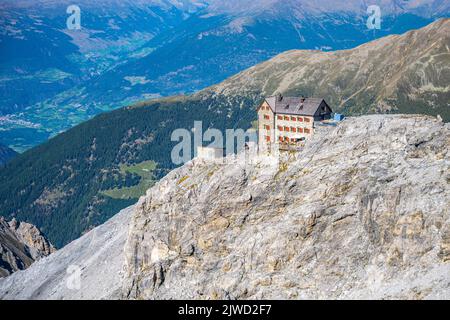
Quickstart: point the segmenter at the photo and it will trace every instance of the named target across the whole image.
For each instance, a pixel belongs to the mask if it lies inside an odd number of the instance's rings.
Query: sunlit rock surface
[[[273,157],[240,155],[237,159],[229,159],[225,164],[195,160],[172,172],[147,192],[137,205],[123,211],[107,223],[28,269],[0,281],[0,298],[18,298],[171,299],[178,298],[201,299],[352,299],[356,298],[397,299],[450,299],[450,175],[449,164],[450,126],[430,116],[368,116],[348,119],[336,127],[322,127],[301,153],[282,156],[280,161]],[[69,275],[65,272],[70,265],[81,266],[81,290],[69,290],[66,285]]]

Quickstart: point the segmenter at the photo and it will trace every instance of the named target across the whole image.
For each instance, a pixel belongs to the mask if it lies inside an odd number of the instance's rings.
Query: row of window
[[[286,127],[288,126],[282,127],[283,126],[278,126],[278,129],[281,133],[281,131],[299,133],[303,133],[308,134],[312,131],[308,128],[292,127]],[[263,125],[264,129],[270,131],[271,129],[272,128],[268,125]]]
[[[298,142],[299,140],[298,138],[294,138],[284,137],[280,136],[279,139],[280,142]]]
[[[278,137],[278,140],[281,142],[297,142],[301,139],[296,138],[282,137]],[[270,136],[266,136],[266,141],[269,142],[270,142]]]
[[[309,128],[291,127],[286,127],[278,126],[278,130],[282,132],[283,131],[288,132],[292,132],[297,133],[295,132],[309,134],[311,132]]]
[[[280,143],[281,142],[297,142],[301,139],[295,138],[284,137],[280,136],[279,138]],[[270,136],[266,136],[265,138],[267,142],[270,142],[271,141],[271,137]]]
[[[310,118],[304,117],[306,118],[301,117],[297,117],[291,116],[292,117],[287,116],[283,116],[279,115],[277,117],[278,120],[292,121],[297,122],[304,122],[308,123],[312,120]],[[264,115],[264,119],[266,120],[270,120],[270,116],[268,115]]]
[[[278,120],[292,121],[299,122],[305,122],[309,123],[310,122],[310,118],[304,117],[306,118],[301,117],[297,117],[291,116],[292,117],[287,116],[283,116],[279,115],[277,117]]]

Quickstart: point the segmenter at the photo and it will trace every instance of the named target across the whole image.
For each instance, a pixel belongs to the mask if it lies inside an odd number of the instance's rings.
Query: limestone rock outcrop
[[[28,268],[33,262],[38,260],[53,253],[55,249],[49,241],[44,237],[36,226],[23,222],[18,222],[14,219],[8,223],[3,217],[0,217],[0,277],[4,277],[9,275],[14,272]]]
[[[449,125],[432,118],[420,116],[368,116],[346,120],[336,128],[323,128],[307,145],[305,150],[274,163],[268,156],[221,165],[195,161],[171,173],[142,198],[134,215],[126,248],[128,277],[124,287],[125,297],[135,299],[259,299],[424,298],[450,298],[450,265],[449,246],[450,214]]]
[[[48,256],[34,263],[31,267],[24,271],[20,271],[0,280],[0,299],[49,299],[53,300],[106,299],[120,299],[122,296],[124,249],[129,223],[134,207],[131,207],[123,210],[104,224],[92,230],[63,248]]]
[[[338,125],[321,127],[300,153],[285,154],[279,157],[241,154],[222,163],[197,159],[173,171],[154,186],[138,203],[58,252],[36,263],[28,269],[0,281],[0,299],[34,298],[151,299],[433,299],[450,299],[450,126],[430,116],[368,116],[347,119]],[[71,264],[81,267],[81,290],[69,290],[65,285],[68,276],[65,271]]]

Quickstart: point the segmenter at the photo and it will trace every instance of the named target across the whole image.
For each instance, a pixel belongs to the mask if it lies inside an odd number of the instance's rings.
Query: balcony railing
[[[299,142],[280,142],[279,145],[279,149],[283,151],[300,151],[304,148],[305,144],[304,140]]]

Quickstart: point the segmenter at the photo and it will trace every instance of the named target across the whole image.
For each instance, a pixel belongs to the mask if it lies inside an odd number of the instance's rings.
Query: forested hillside
[[[195,120],[202,120],[206,129],[208,125],[215,128],[248,127],[254,117],[252,109],[254,100],[238,97],[226,102],[222,96],[205,100],[197,100],[193,98],[184,98],[155,102],[145,106],[122,109],[98,116],[52,139],[48,142],[26,152],[0,170],[0,194],[2,214],[23,221],[29,221],[41,228],[58,248],[77,237],[87,230],[103,222],[121,209],[135,202],[137,198],[125,199],[115,199],[104,194],[106,190],[129,187],[138,184],[142,177],[119,169],[122,164],[139,164],[151,159],[157,163],[157,167],[153,174],[158,179],[174,167],[170,159],[171,150],[175,144],[170,141],[171,134],[174,128],[192,128]],[[243,108],[233,108],[228,117],[221,109],[226,105],[232,106],[242,104]]]

